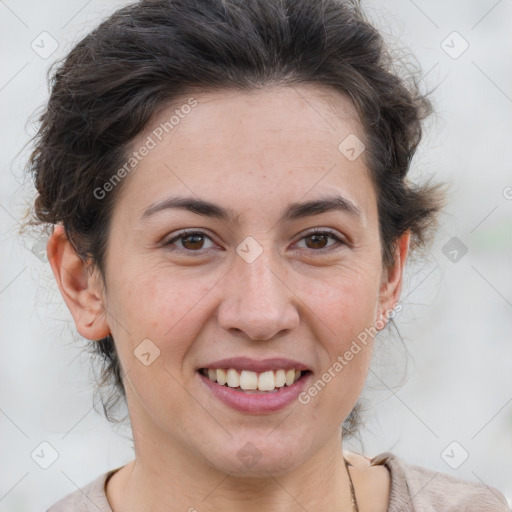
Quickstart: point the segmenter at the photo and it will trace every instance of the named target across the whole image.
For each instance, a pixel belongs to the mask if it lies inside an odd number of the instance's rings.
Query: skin
[[[189,510],[257,511],[352,510],[343,454],[354,466],[351,471],[361,512],[387,511],[390,477],[384,466],[371,466],[365,457],[342,450],[341,424],[356,403],[366,379],[374,343],[374,338],[306,405],[295,403],[272,414],[246,414],[233,410],[213,397],[201,382],[195,368],[227,356],[287,357],[305,362],[318,379],[367,327],[384,328],[376,322],[398,302],[409,244],[409,231],[398,240],[394,267],[382,267],[376,194],[363,155],[351,162],[337,148],[350,133],[365,140],[355,109],[347,97],[324,86],[270,87],[253,93],[226,91],[193,94],[198,104],[127,176],[113,213],[104,282],[96,269],[78,259],[59,225],[48,243],[48,257],[61,292],[81,335],[95,341],[112,332],[122,365],[137,458],[118,471],[107,483],[107,496],[114,512]],[[237,221],[222,221],[180,209],[162,210],[142,222],[141,213],[155,202],[177,195],[210,201],[233,211]],[[360,219],[338,209],[291,221],[280,220],[287,205],[326,196],[340,195],[353,201],[363,213]],[[135,348],[147,338],[160,349],[160,355],[147,367],[134,354]],[[250,235],[264,252],[250,264],[240,257],[235,249]],[[176,106],[160,111],[132,145],[139,149],[153,129],[171,116]],[[247,468],[236,455],[248,441],[256,446],[262,456],[256,465]],[[201,229],[207,236],[202,240],[181,238],[166,248],[163,244],[187,228]],[[309,235],[312,228],[331,229],[345,244],[329,237],[317,241]]]

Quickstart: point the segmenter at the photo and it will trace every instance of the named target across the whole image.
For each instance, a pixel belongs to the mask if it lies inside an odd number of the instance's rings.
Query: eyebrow
[[[142,213],[141,220],[144,221],[158,212],[169,209],[181,209],[189,211],[198,215],[209,217],[229,222],[237,223],[240,215],[235,213],[233,209],[227,209],[208,201],[189,197],[171,197],[151,205]],[[360,208],[352,201],[341,196],[329,196],[306,202],[290,204],[279,221],[291,221],[332,211],[342,211],[362,222],[364,216]]]

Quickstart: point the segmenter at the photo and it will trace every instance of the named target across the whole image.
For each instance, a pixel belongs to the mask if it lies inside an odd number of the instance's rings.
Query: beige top
[[[381,464],[389,470],[391,483],[388,512],[511,512],[501,491],[483,484],[460,479],[449,475],[406,463],[390,452],[386,452],[370,459],[372,465]],[[81,489],[76,490],[53,505],[45,512],[113,512],[108,502],[105,491],[105,485],[109,477],[121,468],[116,468],[105,473]]]

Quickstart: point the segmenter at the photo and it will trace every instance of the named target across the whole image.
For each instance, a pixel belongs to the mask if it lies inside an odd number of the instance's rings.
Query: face
[[[156,142],[126,178],[115,206],[105,264],[105,288],[99,296],[104,315],[97,315],[91,324],[106,325],[113,335],[122,366],[136,450],[157,459],[170,451],[186,465],[202,465],[237,474],[277,474],[299,466],[339,440],[339,428],[357,400],[367,375],[373,344],[371,335],[349,361],[344,356],[363,331],[375,325],[380,313],[392,308],[399,292],[402,271],[382,268],[376,193],[363,157],[349,159],[337,148],[349,134],[365,140],[352,104],[338,92],[311,86],[273,88],[253,93],[223,91],[193,95],[197,102],[164,137],[156,128],[170,119],[177,106],[160,112],[131,146],[134,151],[148,143],[148,135]],[[277,393],[248,393],[212,382],[199,369],[223,368],[288,370],[302,366],[304,370],[296,384],[282,386]],[[256,465],[247,464],[246,454],[259,459]]]

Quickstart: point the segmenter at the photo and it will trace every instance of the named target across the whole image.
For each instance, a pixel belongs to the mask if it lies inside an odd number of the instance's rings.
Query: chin
[[[273,439],[269,439],[272,434],[266,433],[260,435],[246,436],[239,439],[233,438],[227,446],[225,442],[214,451],[210,449],[205,456],[208,464],[218,470],[236,477],[268,478],[270,475],[275,476],[289,472],[304,463],[307,458],[306,454],[302,452],[305,444],[288,437],[278,437],[274,435]]]

